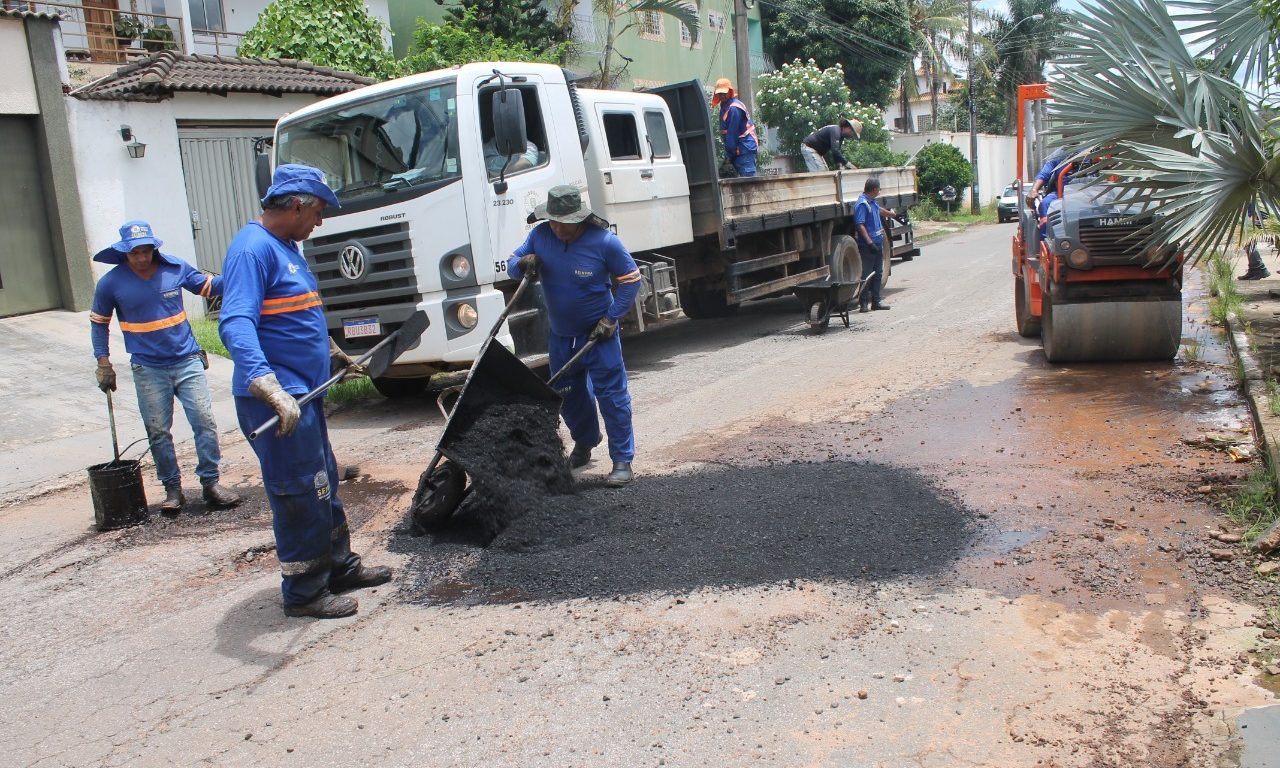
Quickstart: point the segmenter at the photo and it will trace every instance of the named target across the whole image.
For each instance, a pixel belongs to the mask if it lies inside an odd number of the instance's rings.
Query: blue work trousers
[[[882,299],[881,291],[882,281],[883,254],[881,245],[869,245],[859,237],[858,241],[861,263],[861,279],[865,284],[860,294],[860,305],[880,304]],[[875,274],[868,281],[868,275],[874,271]]]
[[[757,171],[756,164],[757,154],[756,150],[744,150],[740,153],[732,158],[732,162],[739,177],[752,177],[756,175]]]
[[[360,557],[351,551],[349,530],[343,506],[337,494],[337,467],[328,439],[321,397],[302,407],[302,414],[294,432],[287,437],[279,437],[274,427],[250,442],[259,460],[272,516],[278,558],[281,564],[283,601],[286,606],[307,604],[327,591],[331,580],[346,576],[360,567]],[[239,425],[246,436],[275,413],[270,407],[252,397],[235,397]]]
[[[575,443],[592,447],[602,442],[599,420],[602,415],[609,440],[609,455],[614,462],[631,462],[635,452],[631,405],[619,333],[615,333],[611,338],[601,340],[556,383],[556,388],[563,398],[561,413]],[[573,337],[560,336],[554,333],[549,336],[549,354],[551,370],[558,371],[587,340],[587,336]]]
[[[140,412],[149,440],[158,478],[166,489],[180,488],[181,477],[171,432],[175,398],[181,403],[193,432],[197,458],[196,474],[203,485],[215,484],[219,479],[220,450],[210,394],[201,358],[197,355],[191,355],[170,366],[146,366],[135,364],[131,366]]]

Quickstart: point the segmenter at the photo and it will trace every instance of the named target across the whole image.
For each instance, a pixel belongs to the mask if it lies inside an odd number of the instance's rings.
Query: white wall
[[[19,19],[0,18],[0,72],[4,73],[3,84],[0,88],[0,114],[39,114],[39,108],[23,22]]]
[[[977,172],[981,204],[986,208],[1017,175],[1017,137],[987,134],[978,134],[978,153]],[[894,151],[907,152],[913,155],[927,144],[939,142],[948,143],[958,148],[967,160],[973,161],[970,155],[970,137],[968,133],[931,132],[911,135],[893,134],[891,142]],[[969,193],[965,191],[962,198],[967,202]]]
[[[130,219],[146,219],[164,244],[163,251],[196,264],[195,249],[178,140],[177,121],[276,120],[284,114],[317,100],[315,96],[299,95],[277,98],[259,94],[235,94],[225,97],[197,94],[179,94],[173,99],[156,103],[67,99],[75,162],[89,251],[84,257],[85,267],[93,271],[95,280],[111,267],[91,261],[93,254],[117,241],[119,226]],[[136,138],[147,146],[144,158],[130,158],[119,133],[121,123],[130,125]],[[197,297],[187,296],[188,315],[203,316],[203,304]]]

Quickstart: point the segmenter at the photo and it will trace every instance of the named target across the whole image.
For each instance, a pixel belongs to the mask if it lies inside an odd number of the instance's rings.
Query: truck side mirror
[[[504,88],[493,93],[492,98],[492,109],[495,147],[500,155],[508,157],[523,154],[527,147],[527,130],[522,98],[518,89]]]
[[[270,159],[270,155],[266,153],[260,153],[255,156],[255,179],[259,198],[264,197],[271,185],[272,175],[272,171]]]

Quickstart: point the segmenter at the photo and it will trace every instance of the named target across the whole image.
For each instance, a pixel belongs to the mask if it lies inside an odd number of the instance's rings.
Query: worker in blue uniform
[[[882,281],[884,228],[881,215],[896,216],[892,209],[883,208],[877,201],[882,186],[878,178],[870,177],[864,184],[864,192],[855,204],[854,219],[855,239],[859,247],[862,269],[861,279],[864,284],[859,295],[861,312],[890,310],[890,306],[882,301]]]
[[[727,159],[732,163],[738,176],[743,177],[755,176],[757,171],[756,164],[758,149],[758,141],[755,127],[744,103],[737,97],[731,81],[727,78],[720,78],[715,85],[711,104],[719,109],[720,130],[722,135]]]
[[[563,397],[561,413],[575,443],[569,461],[574,468],[587,465],[592,451],[601,441],[599,418],[604,419],[613,467],[605,482],[612,487],[626,486],[633,478],[632,463],[635,451],[631,404],[617,323],[632,309],[641,286],[641,275],[633,258],[605,222],[584,205],[578,188],[569,184],[550,188],[547,202],[535,210],[533,218],[548,220],[536,226],[507,261],[508,274],[515,279],[527,275],[540,276],[550,324],[549,351],[551,369],[558,372],[586,342],[594,338],[597,344],[558,382],[558,389]]]
[[[139,405],[159,479],[167,494],[159,509],[165,514],[177,514],[185,504],[180,471],[171,433],[174,398],[181,404],[193,432],[197,458],[196,473],[201,482],[205,503],[212,507],[233,507],[241,501],[238,496],[220,485],[220,448],[205,371],[208,363],[194,336],[185,313],[182,290],[207,298],[222,294],[222,278],[200,272],[182,259],[160,252],[161,242],[146,221],[127,221],[119,230],[120,240],[92,257],[97,262],[116,265],[97,282],[90,314],[91,343],[97,363],[96,380],[103,392],[116,391],[116,373],[110,361],[109,326],[113,314],[117,315],[131,364]]]
[[[273,415],[279,416],[279,428],[251,441],[262,470],[282,573],[282,589],[285,615],[335,618],[354,614],[359,607],[355,599],[341,592],[383,584],[391,579],[390,568],[363,566],[360,556],[351,551],[347,519],[336,488],[339,477],[327,434],[322,397],[300,407],[296,397],[316,388],[331,376],[331,367],[349,365],[349,358],[337,351],[328,334],[317,281],[298,247],[322,221],[326,206],[339,207],[339,202],[318,169],[289,163],[278,167],[264,199],[262,216],[241,229],[230,244],[225,262],[220,334],[235,364],[233,390],[239,423],[246,436]]]

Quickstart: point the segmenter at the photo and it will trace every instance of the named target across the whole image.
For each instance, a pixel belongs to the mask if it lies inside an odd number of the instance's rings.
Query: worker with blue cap
[[[328,380],[333,367],[350,369],[352,363],[329,338],[317,281],[298,247],[322,222],[326,209],[341,206],[319,169],[297,164],[280,165],[262,202],[262,216],[241,229],[229,246],[224,268],[225,286],[219,333],[235,364],[233,390],[239,423],[246,436],[272,416],[279,416],[279,428],[250,441],[259,460],[270,507],[281,570],[285,615],[336,618],[357,613],[357,600],[342,592],[383,584],[392,578],[389,567],[364,567],[359,555],[351,551],[348,524],[337,490],[337,468],[328,437],[321,397],[301,407],[296,398]]]
[[[220,449],[206,374],[207,360],[193,334],[184,309],[182,289],[207,299],[222,294],[222,279],[199,271],[183,260],[159,251],[162,244],[146,221],[133,220],[119,228],[120,240],[97,253],[92,260],[114,266],[96,284],[90,315],[91,342],[97,363],[96,380],[103,392],[116,391],[116,373],[110,361],[109,326],[113,314],[117,316],[131,360],[140,413],[146,429],[157,474],[167,493],[160,507],[162,514],[177,514],[185,504],[179,468],[171,432],[175,397],[181,404],[193,432],[197,458],[196,473],[203,487],[203,498],[209,507],[234,507],[241,499],[220,485]]]

